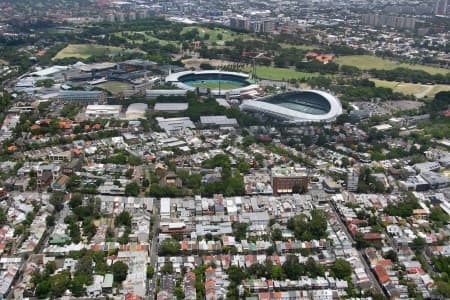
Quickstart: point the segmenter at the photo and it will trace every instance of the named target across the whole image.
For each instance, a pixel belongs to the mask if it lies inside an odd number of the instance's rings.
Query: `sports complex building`
[[[240,107],[241,110],[266,118],[275,119],[289,123],[293,123],[328,122],[335,120],[342,112],[342,106],[339,100],[331,94],[322,91],[312,90],[306,91],[292,91],[260,98],[257,100],[244,100]]]
[[[166,77],[165,81],[183,90],[194,91],[198,88],[203,89],[209,89],[210,93],[215,96],[226,95],[258,95],[259,85],[254,82],[250,79],[249,75],[242,73],[213,70],[208,70],[206,71],[185,71],[171,74]]]

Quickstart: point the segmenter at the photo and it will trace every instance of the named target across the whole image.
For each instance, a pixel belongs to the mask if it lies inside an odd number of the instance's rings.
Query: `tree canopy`
[[[296,238],[300,240],[309,241],[309,240],[327,238],[327,216],[325,211],[316,209],[311,211],[311,218],[309,219],[306,215],[302,214],[293,217],[289,220],[287,225],[289,229],[293,231]]]
[[[120,283],[125,280],[128,272],[128,265],[120,261],[116,261],[112,266],[112,270],[115,283],[116,282]]]

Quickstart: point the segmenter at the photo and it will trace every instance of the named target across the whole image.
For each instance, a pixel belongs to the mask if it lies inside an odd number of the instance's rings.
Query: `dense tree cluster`
[[[405,218],[412,216],[413,210],[416,209],[420,207],[418,201],[418,199],[411,193],[413,192],[406,192],[408,193],[404,194],[402,198],[403,200],[400,205],[390,203],[385,209],[385,211],[388,215],[393,216],[399,216]]]
[[[168,239],[164,239],[160,244],[159,249],[159,255],[163,255],[162,256],[166,255],[173,256],[178,254],[181,247],[179,242],[177,240],[170,238],[166,238]]]
[[[140,158],[130,154],[127,152],[121,151],[117,153],[102,160],[102,163],[121,164],[121,165],[125,164],[129,164],[133,166],[139,165],[141,164],[141,160]]]
[[[56,211],[60,211],[63,209],[65,200],[65,195],[63,192],[55,191],[57,192],[53,192],[50,198],[50,204],[52,204]]]
[[[48,262],[45,267],[43,272],[37,272],[33,273],[32,282],[35,287],[34,293],[36,297],[40,298],[48,298],[46,297],[57,298],[63,296],[68,289],[76,297],[85,296],[86,286],[93,283],[93,273],[103,275],[112,271],[115,276],[114,264],[112,268],[107,265],[106,260],[105,253],[102,251],[95,252],[86,250],[81,251],[70,254],[78,260],[73,275],[69,271],[65,271],[55,274],[56,268],[56,263],[53,261]]]
[[[134,182],[128,183],[125,187],[125,195],[128,196],[132,196],[136,197],[139,195],[140,191],[140,186],[137,182],[133,181]]]
[[[236,240],[237,241],[245,240],[247,235],[247,230],[249,226],[249,224],[245,223],[241,222],[243,223],[237,222],[236,221],[232,223],[232,225],[233,233]]]
[[[86,205],[82,205],[81,194],[77,193],[74,193],[74,199],[69,202],[69,206],[71,206],[73,214],[65,217],[64,221],[68,226],[67,231],[73,243],[79,243],[81,240],[81,233],[79,223],[80,221],[83,235],[89,240],[96,234],[96,227],[94,224],[94,220],[100,218],[100,203],[98,198],[93,198],[86,202]]]
[[[362,167],[359,175],[358,188],[358,192],[363,193],[373,192],[378,193],[382,193],[385,191],[385,187],[383,183],[381,181],[377,180],[375,176],[372,175],[372,170],[368,167]]]
[[[311,218],[309,218],[303,214],[290,218],[287,225],[289,229],[293,231],[296,238],[304,241],[317,240],[322,239],[327,237],[327,220],[328,218],[326,212],[322,210],[315,209],[311,211]]]
[[[313,60],[315,61],[305,62],[299,62],[296,64],[296,68],[298,71],[311,73],[330,74],[335,74],[339,72],[339,65],[336,64],[331,62],[326,64],[322,64],[324,63],[317,61]]]

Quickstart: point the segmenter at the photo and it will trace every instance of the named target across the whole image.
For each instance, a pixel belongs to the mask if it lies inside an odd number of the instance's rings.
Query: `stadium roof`
[[[330,108],[328,112],[324,114],[312,114],[292,109],[276,104],[260,101],[264,99],[256,100],[244,100],[240,107],[242,109],[240,110],[258,112],[280,118],[292,123],[311,122],[325,122],[334,120],[338,115],[342,114],[342,105],[338,99],[330,94],[322,91],[310,90],[306,92],[314,93],[323,97],[330,104]]]

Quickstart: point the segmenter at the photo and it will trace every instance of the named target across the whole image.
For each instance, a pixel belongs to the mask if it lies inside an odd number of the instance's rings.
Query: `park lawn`
[[[106,54],[116,54],[124,50],[123,48],[111,46],[107,46],[94,44],[69,44],[69,45],[56,54],[53,60],[66,58],[73,57],[82,59],[86,59],[92,56],[98,56]]]
[[[431,74],[445,74],[450,73],[448,69],[429,66],[415,64],[397,63],[393,61],[370,55],[352,55],[348,56],[341,56],[336,58],[335,63],[342,65],[346,65],[358,67],[358,68],[363,70],[374,69],[390,70],[401,67],[410,69],[415,70],[422,70]]]
[[[401,93],[407,95],[411,95],[426,94],[430,87],[426,85],[409,83],[402,83],[404,82],[400,83],[393,89],[395,93],[396,92]]]
[[[169,44],[173,44],[174,46],[179,47],[180,46],[179,42],[175,41],[165,40],[158,39],[158,38],[145,32],[141,31],[135,32],[129,31],[126,31],[122,32],[117,32],[114,34],[120,37],[124,37],[123,33],[138,33],[144,35],[147,40],[150,41],[155,41],[159,43],[160,45],[164,46]],[[126,37],[127,41],[129,42],[133,42],[137,44],[142,44],[144,41],[140,39],[136,39],[136,40]]]
[[[434,97],[438,92],[445,91],[450,91],[450,85],[438,84],[434,85],[430,85],[409,83],[390,81],[374,79],[369,79],[375,83],[376,87],[380,87],[391,88],[395,92],[401,93],[407,95],[414,95],[419,98],[428,97]]]
[[[370,79],[370,81],[374,82],[376,87],[381,87],[394,89],[399,83],[400,82],[390,81],[375,79]]]
[[[117,94],[122,92],[125,90],[131,89],[132,87],[132,85],[128,83],[124,82],[114,81],[109,81],[102,83],[95,86],[104,89],[113,94]]]
[[[280,80],[301,79],[315,77],[319,76],[319,73],[312,73],[300,72],[293,69],[262,66],[256,66],[256,75],[258,78],[272,80]],[[243,70],[249,73],[251,72],[251,67],[248,67]]]
[[[202,83],[196,83],[192,85],[192,86],[204,88],[208,88],[214,90],[215,90],[219,89],[219,83],[213,82],[204,82]],[[242,86],[238,84],[226,83],[221,83],[220,85],[220,89],[227,90],[232,89],[234,89],[242,87]]]
[[[209,34],[209,38],[207,42],[213,44],[211,43],[216,43],[220,44],[225,42],[227,41],[231,41],[238,38],[241,38],[245,40],[251,39],[252,37],[251,35],[247,34],[233,32],[233,31],[221,28],[215,28],[213,29],[207,28],[200,26],[190,26],[183,28],[183,29],[181,33],[183,33],[182,34],[188,31],[193,29],[197,29],[199,32],[201,37],[203,37],[206,33]],[[218,34],[222,34],[222,39],[218,39]]]
[[[450,91],[450,85],[434,85],[433,87],[427,94],[428,97],[434,97],[435,95],[436,94],[443,91]]]

